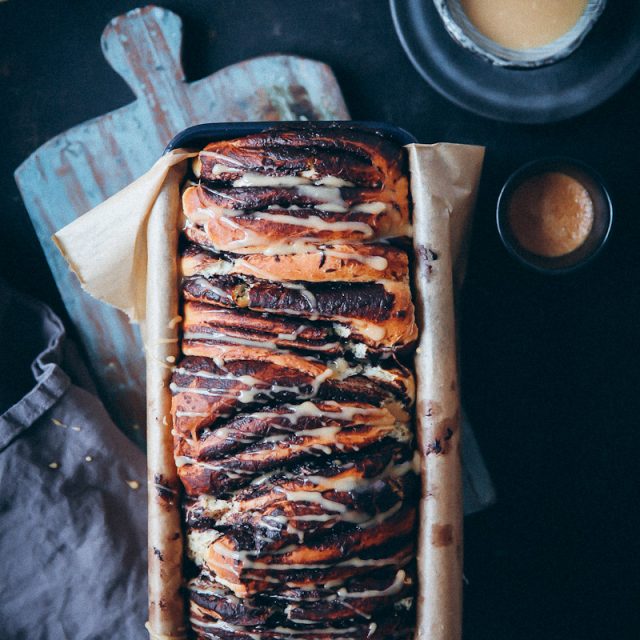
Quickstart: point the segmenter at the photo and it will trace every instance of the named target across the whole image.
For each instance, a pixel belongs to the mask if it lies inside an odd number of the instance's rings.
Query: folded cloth
[[[95,395],[88,392],[82,365],[70,350],[61,321],[44,305],[11,291],[0,280],[0,333],[3,347],[0,351],[0,553],[0,636],[14,640],[76,640],[125,638],[131,640],[147,638],[144,623],[147,617],[146,556],[146,475],[144,454],[118,430]]]

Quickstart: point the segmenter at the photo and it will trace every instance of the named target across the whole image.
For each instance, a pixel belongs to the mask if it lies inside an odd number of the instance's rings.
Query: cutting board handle
[[[149,99],[160,92],[162,88],[175,90],[185,79],[180,56],[182,41],[182,21],[177,15],[165,9],[151,5],[142,8],[138,8],[115,18],[106,26],[101,38],[101,45],[103,53],[110,65],[125,81],[137,97]]]

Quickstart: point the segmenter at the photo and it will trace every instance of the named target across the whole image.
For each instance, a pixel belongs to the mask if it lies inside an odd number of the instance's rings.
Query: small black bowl
[[[602,249],[608,238],[613,218],[613,206],[608,192],[601,177],[592,169],[583,163],[569,158],[555,157],[533,161],[523,166],[512,174],[503,186],[497,202],[497,226],[502,242],[511,255],[526,266],[536,271],[547,274],[561,274],[573,271],[584,266],[593,260]],[[577,180],[584,186],[592,200],[594,208],[594,218],[591,230],[584,242],[572,252],[556,257],[546,257],[530,252],[520,245],[510,226],[508,212],[511,197],[515,189],[528,178],[548,172],[561,172]]]

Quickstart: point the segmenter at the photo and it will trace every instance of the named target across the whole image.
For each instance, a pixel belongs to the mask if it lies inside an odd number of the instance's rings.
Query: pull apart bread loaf
[[[307,125],[272,128],[247,137],[210,143],[199,153],[183,192],[184,239],[181,255],[183,312],[181,358],[171,380],[175,459],[184,488],[191,624],[197,639],[387,639],[412,637],[415,581],[415,529],[419,466],[413,431],[414,379],[407,364],[417,339],[406,242],[411,232],[405,150],[373,131],[341,125]]]

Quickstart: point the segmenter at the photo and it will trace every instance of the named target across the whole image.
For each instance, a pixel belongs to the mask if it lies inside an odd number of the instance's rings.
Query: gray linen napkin
[[[46,306],[14,293],[0,283],[0,531],[0,637],[21,640],[146,639],[146,491],[144,454],[116,428],[97,397],[78,385],[87,385],[82,366],[65,344],[65,331],[60,321]]]

